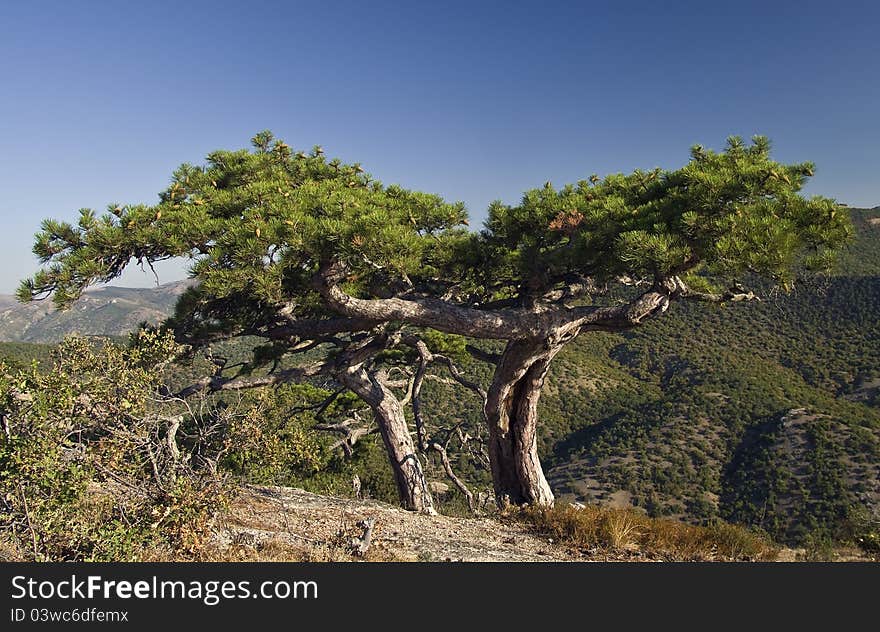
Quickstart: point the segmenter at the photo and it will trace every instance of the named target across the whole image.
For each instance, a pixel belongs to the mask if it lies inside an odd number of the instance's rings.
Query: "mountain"
[[[57,342],[66,335],[74,333],[85,335],[122,336],[136,328],[142,322],[157,323],[170,315],[178,298],[194,282],[190,281],[180,281],[149,288],[101,287],[88,290],[66,311],[55,310],[50,301],[36,301],[26,304],[18,304],[13,297],[0,295],[0,341],[13,342],[37,342],[42,343]]]

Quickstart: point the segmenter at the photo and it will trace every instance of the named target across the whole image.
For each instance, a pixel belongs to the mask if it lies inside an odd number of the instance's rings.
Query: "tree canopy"
[[[549,182],[542,187],[526,191],[518,205],[492,204],[475,253],[480,265],[469,265],[471,288],[478,288],[486,298],[537,296],[574,278],[591,278],[597,285],[628,277],[654,279],[687,273],[699,273],[701,288],[709,281],[728,285],[746,273],[764,274],[781,283],[792,283],[799,271],[825,271],[833,264],[835,252],[852,233],[846,213],[832,200],[820,197],[805,198],[799,193],[815,169],[812,163],[785,165],[771,159],[769,140],[757,136],[750,146],[731,136],[724,151],[716,152],[697,146],[691,149],[691,161],[679,170],[637,170],[630,174],[613,174],[601,179],[596,175],[558,189]]]
[[[100,217],[91,209],[81,209],[78,223],[44,220],[33,250],[45,267],[22,285],[17,296],[24,301],[50,294],[58,307],[65,308],[89,285],[113,280],[131,261],[149,264],[174,257],[191,258],[191,274],[200,280],[197,296],[188,297],[188,309],[198,308],[206,316],[202,324],[251,327],[281,310],[289,318],[308,318],[325,314],[310,281],[321,260],[330,254],[349,268],[348,289],[363,293],[416,273],[428,275],[447,260],[456,243],[467,237],[463,230],[454,230],[466,221],[463,204],[448,204],[437,196],[385,185],[366,174],[361,166],[327,159],[319,146],[309,153],[297,152],[265,131],[253,138],[253,150],[212,152],[204,165],[182,164],[173,174],[169,188],[161,192],[156,205],[111,204]]]
[[[785,165],[771,160],[769,141],[757,136],[750,146],[733,136],[722,153],[694,146],[691,161],[681,169],[644,171],[589,178],[556,190],[551,183],[526,192],[518,206],[492,203],[484,230],[477,235],[462,229],[467,222],[464,205],[374,180],[359,166],[326,159],[321,147],[298,153],[266,131],[253,138],[253,150],[215,151],[202,166],[182,164],[155,206],[111,204],[104,215],[84,208],[77,224],[46,219],[33,249],[45,267],[20,287],[19,298],[26,300],[51,293],[57,306],[68,306],[86,286],[115,279],[130,261],[150,263],[173,257],[193,258],[191,273],[201,280],[200,298],[271,308],[284,308],[297,318],[325,314],[311,280],[323,260],[345,265],[345,291],[355,296],[385,298],[394,295],[443,293],[455,286],[458,303],[534,295],[579,277],[602,283],[622,278],[655,278],[698,271],[703,279],[728,282],[748,271],[790,284],[799,270],[823,270],[833,264],[835,250],[851,233],[848,217],[832,199],[802,197],[799,192],[814,170],[812,163]]]

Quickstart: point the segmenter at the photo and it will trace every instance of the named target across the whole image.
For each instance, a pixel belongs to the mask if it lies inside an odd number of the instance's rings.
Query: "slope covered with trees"
[[[782,540],[801,541],[807,536],[841,538],[871,529],[880,509],[880,265],[872,267],[880,252],[880,211],[854,210],[858,236],[834,276],[785,294],[778,294],[745,309],[735,306],[706,310],[682,303],[666,317],[631,332],[582,340],[564,353],[548,379],[553,388],[543,403],[548,427],[541,446],[551,461],[550,478],[555,490],[570,498],[638,505],[654,515],[674,515],[694,522],[718,517],[759,526]]]

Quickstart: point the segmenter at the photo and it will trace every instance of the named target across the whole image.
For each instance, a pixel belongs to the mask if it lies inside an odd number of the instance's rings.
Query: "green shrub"
[[[80,338],[68,338],[54,350],[51,369],[40,373],[35,365],[21,370],[0,363],[0,414],[3,430],[0,440],[0,495],[5,503],[0,518],[0,531],[7,547],[23,559],[60,561],[71,560],[99,561],[140,559],[148,549],[164,548],[186,554],[199,548],[212,520],[228,499],[228,489],[216,463],[226,449],[206,450],[204,438],[216,434],[222,420],[215,415],[197,415],[179,402],[166,402],[157,396],[161,371],[178,350],[169,335],[146,331],[136,334],[128,347]],[[177,432],[184,422],[199,431],[178,439]]]

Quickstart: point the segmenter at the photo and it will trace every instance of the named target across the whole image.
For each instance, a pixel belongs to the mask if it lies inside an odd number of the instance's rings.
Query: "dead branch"
[[[438,453],[445,473],[452,482],[466,497],[469,509],[473,514],[477,511],[473,494],[461,478],[456,475],[449,458],[447,450],[452,433],[448,431],[445,443],[441,444],[430,439],[422,414],[421,403],[421,391],[429,364],[436,361],[442,361],[447,367],[455,381],[478,393],[484,405],[486,398],[486,393],[479,385],[466,379],[460,372],[449,357],[438,354],[433,354],[422,340],[417,338],[408,338],[407,342],[418,352],[419,361],[413,381],[412,396],[413,415],[415,420],[419,445],[419,449],[424,452],[430,449]]]
[[[471,437],[469,433],[464,432],[462,428],[462,424],[458,424],[454,429],[458,438],[462,448],[468,451],[472,458],[481,464],[484,468],[489,469],[490,463],[488,453],[482,436]],[[477,447],[472,447],[475,443]]]
[[[455,474],[448,456],[446,447],[436,442],[432,442],[430,448],[439,454],[442,466],[447,476],[466,498],[470,512],[477,514],[477,508],[474,500],[474,496],[465,483]]]
[[[287,410],[287,415],[289,416],[308,411],[315,411],[316,417],[320,418],[323,414],[338,397],[341,394],[347,389],[343,388],[340,388],[323,400],[315,404],[293,407]]]
[[[720,293],[707,292],[697,291],[690,288],[678,277],[673,277],[672,280],[677,287],[679,296],[685,299],[719,303],[722,302],[761,301],[761,298],[752,292],[737,284]]]
[[[230,377],[226,378],[218,375],[204,377],[193,384],[173,394],[164,393],[173,399],[185,399],[195,394],[206,391],[211,392],[240,390],[304,380],[310,377],[314,377],[329,372],[331,368],[328,362],[320,362],[304,367],[297,367],[262,376],[246,377]]]
[[[149,443],[144,445],[151,465],[152,471],[157,488],[164,493],[168,493],[163,484],[156,457]]]
[[[466,378],[452,360],[452,359],[444,355],[438,354],[434,354],[434,359],[444,363],[454,380],[466,388],[476,393],[480,398],[482,406],[485,406],[487,395],[486,391],[477,383]]]
[[[418,443],[419,449],[423,451],[427,449],[429,441],[422,414],[421,397],[421,392],[428,364],[433,360],[433,356],[423,341],[419,339],[411,340],[412,345],[420,357],[417,369],[412,381],[412,395],[411,400],[414,418],[416,426]]]
[[[169,419],[170,424],[166,433],[166,444],[172,459],[176,464],[180,459],[181,454],[176,441],[176,435],[183,419],[182,414]]]
[[[33,525],[25,492],[23,486],[19,480],[18,482],[18,488],[21,498],[26,521],[31,537],[32,549],[34,557],[34,561],[39,561],[39,556],[37,538],[36,532]]]
[[[316,430],[338,433],[344,435],[341,439],[332,445],[329,449],[334,450],[341,447],[347,458],[352,457],[354,447],[358,441],[364,437],[377,431],[377,428],[371,428],[365,425],[352,427],[354,423],[362,424],[365,423],[356,411],[353,416],[337,423],[319,423],[311,426]]]
[[[362,528],[363,532],[361,536],[352,538],[352,546],[354,550],[354,554],[360,557],[365,555],[371,544],[372,535],[376,520],[375,517],[369,517],[364,520],[359,522],[358,526]]]

